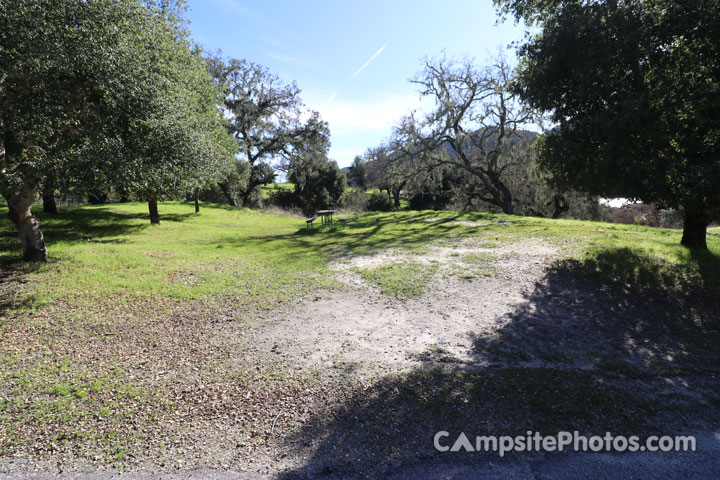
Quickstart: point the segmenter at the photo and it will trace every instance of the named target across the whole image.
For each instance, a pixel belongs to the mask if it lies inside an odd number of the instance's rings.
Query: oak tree
[[[498,207],[505,213],[514,214],[512,194],[503,179],[504,173],[513,164],[508,154],[518,142],[523,140],[523,129],[535,120],[534,113],[518,100],[511,88],[514,78],[514,70],[500,57],[484,68],[480,68],[468,60],[461,62],[441,58],[426,61],[424,68],[413,81],[419,86],[421,95],[432,98],[434,108],[427,114],[413,114],[405,118],[394,130],[392,144],[397,159],[406,165],[406,170],[430,170],[447,166],[460,168],[477,179],[483,188],[478,199]]]
[[[541,139],[538,150],[540,162],[558,187],[569,187],[605,197],[624,197],[684,211],[682,244],[689,247],[706,247],[706,232],[709,222],[720,217],[720,2],[697,0],[674,2],[658,0],[495,0],[502,11],[539,27],[539,32],[530,36],[520,49],[521,69],[516,89],[524,101],[551,114],[556,127]]]
[[[197,51],[193,51],[186,30],[166,1],[154,5],[132,0],[92,0],[69,2],[7,0],[0,3],[0,194],[7,202],[11,219],[19,230],[25,260],[46,260],[47,252],[42,232],[30,208],[43,185],[50,189],[53,178],[63,174],[63,180],[75,185],[96,185],[100,182],[125,185],[152,201],[171,190],[187,188],[189,179],[219,169],[233,154],[219,109],[218,93]]]

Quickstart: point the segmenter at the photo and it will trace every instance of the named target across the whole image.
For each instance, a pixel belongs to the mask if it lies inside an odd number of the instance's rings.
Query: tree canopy
[[[81,2],[31,2],[8,0],[0,4],[0,193],[8,202],[11,218],[18,227],[27,259],[45,259],[47,254],[39,226],[29,209],[45,180],[61,175],[68,184],[90,186],[103,182],[124,187],[146,197],[186,189],[203,178],[223,169],[233,153],[233,145],[227,134],[218,107],[219,97],[197,49],[193,49],[179,15],[182,10],[180,2],[150,2],[146,5],[136,0],[89,0]]]
[[[360,156],[356,156],[353,160],[352,164],[347,168],[347,177],[349,182],[354,186],[362,190],[363,191],[367,189],[367,162]]]
[[[311,215],[318,210],[341,206],[344,198],[347,181],[345,173],[340,169],[335,161],[329,161],[324,152],[308,152],[308,153],[294,157],[288,171],[288,180],[294,184],[293,199],[306,215]]]
[[[592,194],[610,197],[626,197],[684,210],[685,222],[682,243],[688,246],[706,246],[706,226],[720,215],[720,22],[720,3],[706,1],[668,2],[657,0],[618,0],[603,2],[573,0],[497,0],[496,4],[504,11],[541,27],[540,33],[529,37],[520,49],[521,69],[516,88],[522,99],[535,107],[551,113],[556,128],[543,137],[539,145],[539,162],[551,175],[555,185],[573,187]]]
[[[269,165],[274,162],[284,169],[292,158],[310,151],[325,152],[329,145],[329,129],[327,123],[322,120],[317,112],[304,112],[299,88],[293,83],[285,84],[275,75],[262,66],[245,60],[232,59],[226,60],[217,55],[208,58],[209,69],[224,92],[224,109],[230,120],[229,131],[238,143],[240,161],[249,164],[249,175],[244,179],[247,183],[239,186],[243,204],[247,204],[256,187],[268,181]],[[226,191],[231,203],[235,200],[227,182],[220,186]]]
[[[517,101],[516,96],[510,89],[514,76],[512,68],[500,57],[484,68],[480,68],[470,61],[458,62],[444,58],[426,61],[423,69],[414,81],[420,88],[421,95],[431,97],[435,103],[434,110],[418,119],[415,114],[406,117],[394,130],[392,144],[396,159],[406,164],[410,171],[427,170],[448,166],[461,169],[476,178],[480,186],[479,196],[481,200],[496,206],[506,213],[514,213],[512,194],[503,181],[503,173],[512,165],[510,152],[523,136],[523,128],[534,121],[533,112]]]

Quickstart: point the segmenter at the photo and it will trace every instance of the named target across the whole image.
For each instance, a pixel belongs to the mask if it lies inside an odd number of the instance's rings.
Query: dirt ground
[[[408,472],[434,472],[428,478],[474,478],[479,474],[507,473],[513,478],[546,478],[536,472],[577,468],[577,478],[602,478],[609,462],[638,478],[671,464],[683,468],[689,478],[702,478],[720,470],[714,431],[719,417],[717,299],[692,299],[660,292],[610,287],[557,262],[575,252],[570,244],[551,244],[532,238],[494,243],[470,238],[458,243],[438,243],[416,252],[394,250],[335,258],[329,266],[342,288],[309,293],[274,310],[250,315],[231,311],[204,325],[187,324],[195,334],[182,346],[175,337],[156,336],[155,351],[172,341],[163,371],[188,370],[173,395],[184,411],[159,426],[156,434],[172,432],[177,440],[155,443],[131,463],[130,470],[185,472],[209,468],[208,479],[229,471],[244,471],[244,478],[308,478],[410,478]],[[514,456],[502,464],[493,454],[442,458],[432,446],[432,435],[439,430],[477,434],[516,434],[531,430],[549,433],[576,429],[590,433],[695,433],[706,441],[697,457],[643,457],[650,470],[635,467],[637,456],[614,456],[602,462],[590,457]],[[431,267],[433,272],[420,295],[408,299],[389,295],[363,277],[362,271],[404,261]],[[100,466],[75,459],[53,462],[46,464],[13,460],[0,462],[0,470],[19,475],[32,471],[94,470]],[[182,365],[183,351],[195,347],[210,360],[207,365]],[[259,372],[232,378],[226,372]],[[186,381],[198,370],[196,382]]]
[[[346,287],[340,291],[315,292],[278,311],[272,312],[252,329],[250,345],[254,355],[263,356],[270,352],[286,364],[304,368],[325,368],[362,377],[407,371],[430,361],[471,364],[473,360],[473,342],[476,337],[492,337],[505,322],[504,316],[523,304],[549,264],[558,254],[559,248],[530,240],[492,248],[479,247],[472,240],[453,246],[433,246],[427,253],[412,254],[395,251],[337,259],[329,265]],[[378,288],[365,281],[357,271],[403,261],[437,264],[438,268],[420,297],[401,300],[382,294]],[[487,273],[472,279],[461,278],[455,272],[472,267],[463,262],[463,255],[487,253]],[[486,360],[474,366],[487,366]]]

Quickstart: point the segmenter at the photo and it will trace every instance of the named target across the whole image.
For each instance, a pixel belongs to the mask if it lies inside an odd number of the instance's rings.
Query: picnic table
[[[315,213],[320,216],[321,216],[321,228],[325,227],[326,226],[332,226],[333,218],[332,218],[334,213],[336,213],[336,210],[320,210]]]

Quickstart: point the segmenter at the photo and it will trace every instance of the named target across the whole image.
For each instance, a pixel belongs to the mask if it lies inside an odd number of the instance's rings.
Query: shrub
[[[362,190],[355,188],[346,194],[345,201],[345,209],[354,212],[363,212],[367,211],[368,199],[366,194]]]
[[[367,204],[367,209],[370,211],[376,211],[387,212],[393,210],[393,206],[392,201],[390,197],[380,192],[375,192],[369,197]]]
[[[277,189],[270,194],[270,203],[274,206],[284,209],[289,210],[293,209],[297,207],[297,200],[293,190],[283,189]]]
[[[412,210],[446,210],[451,200],[451,192],[444,192],[440,194],[421,193],[417,193],[410,198],[409,203],[409,208]]]

